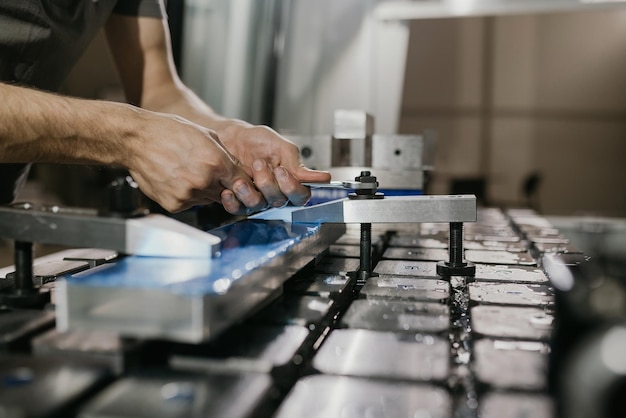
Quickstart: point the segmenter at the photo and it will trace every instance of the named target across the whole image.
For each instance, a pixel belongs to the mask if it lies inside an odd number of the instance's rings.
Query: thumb
[[[331,176],[329,172],[325,171],[321,171],[310,169],[304,166],[300,166],[292,173],[297,180],[301,182],[306,182],[325,183],[330,182]]]

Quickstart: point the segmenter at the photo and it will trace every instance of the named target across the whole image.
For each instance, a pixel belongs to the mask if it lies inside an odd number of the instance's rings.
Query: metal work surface
[[[528,256],[535,265],[521,265],[517,258],[499,258],[501,265],[477,261],[475,277],[454,276],[447,278],[438,277],[432,250],[445,250],[447,223],[385,224],[373,226],[374,275],[361,286],[350,273],[359,268],[359,259],[348,247],[359,247],[359,226],[290,224],[279,221],[247,220],[213,231],[223,242],[209,271],[205,260],[138,257],[113,258],[95,251],[74,255],[91,267],[55,283],[61,300],[56,305],[56,323],[91,329],[65,332],[53,329],[54,310],[0,309],[0,416],[91,418],[164,417],[326,418],[330,417],[543,418],[616,417],[624,415],[575,415],[576,409],[559,414],[559,400],[569,398],[572,405],[584,403],[595,411],[609,389],[589,383],[590,373],[601,371],[618,383],[620,379],[599,366],[599,360],[581,362],[613,340],[613,361],[622,361],[622,327],[582,348],[569,338],[554,341],[558,326],[576,316],[563,317],[559,286],[571,284],[566,265],[575,264],[585,257],[552,260],[546,265],[529,234],[536,237],[554,233],[539,214],[479,208],[476,224],[467,224],[465,240],[483,251]],[[556,361],[572,346],[592,351],[572,351],[574,361],[554,370]],[[559,388],[551,378],[552,369],[574,388]],[[573,302],[578,314],[588,309],[577,292]],[[128,338],[104,329],[111,325],[135,337]],[[601,291],[608,279],[588,284]],[[55,278],[50,266],[38,268]],[[90,253],[98,263],[87,260]]]

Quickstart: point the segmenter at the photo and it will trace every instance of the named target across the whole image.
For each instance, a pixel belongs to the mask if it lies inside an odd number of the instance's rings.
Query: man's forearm
[[[154,111],[178,115],[193,122],[211,129],[219,129],[220,126],[226,123],[231,123],[234,121],[218,114],[192,91],[177,80],[155,88],[147,94],[141,104],[143,108]]]
[[[133,131],[128,127],[129,115],[133,115],[134,109],[128,105],[71,98],[26,88],[0,83],[0,96],[3,102],[0,108],[0,162],[46,162],[126,165],[128,156],[128,137]]]

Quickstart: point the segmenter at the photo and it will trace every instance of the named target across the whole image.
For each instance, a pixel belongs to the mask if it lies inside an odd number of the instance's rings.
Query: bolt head
[[[470,262],[466,262],[453,264],[445,261],[441,261],[437,263],[436,271],[438,275],[443,277],[458,276],[475,277],[476,268],[474,264]]]

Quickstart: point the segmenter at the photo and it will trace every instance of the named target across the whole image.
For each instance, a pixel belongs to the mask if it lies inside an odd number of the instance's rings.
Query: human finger
[[[263,195],[267,203],[268,207],[282,207],[288,202],[288,198],[282,192],[277,181],[274,173],[270,166],[262,159],[257,159],[252,162],[253,178],[255,186]]]
[[[250,179],[239,177],[230,185],[225,185],[227,190],[222,191],[221,196],[222,203],[228,212],[234,214],[249,214],[263,210],[267,208],[267,203],[261,193],[254,186]]]
[[[294,205],[299,206],[306,204],[309,200],[311,196],[311,193],[309,188],[301,184],[299,180],[292,175],[288,170],[281,166],[274,168],[274,175],[277,181],[281,191]]]

